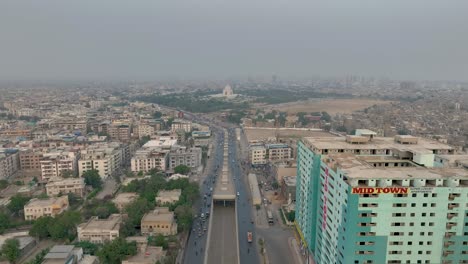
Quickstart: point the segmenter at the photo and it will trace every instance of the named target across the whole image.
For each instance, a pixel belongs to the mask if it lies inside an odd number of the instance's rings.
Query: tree
[[[182,164],[180,165],[179,165],[174,168],[174,172],[180,174],[184,174],[184,175],[190,172],[190,168],[187,166]]]
[[[10,220],[9,216],[5,213],[4,212],[0,212],[0,234],[2,234],[8,227],[9,229],[10,224]]]
[[[124,210],[128,215],[130,222],[135,226],[136,226],[140,225],[141,219],[145,213],[146,213],[152,209],[154,207],[145,199],[141,198],[126,206]]]
[[[83,173],[83,177],[86,185],[89,185],[96,189],[102,187],[102,180],[97,170],[88,170]]]
[[[17,215],[21,212],[22,212],[25,205],[29,202],[30,198],[31,197],[26,197],[19,194],[14,195],[16,196],[11,197],[10,202],[7,206],[8,209],[13,213]]]
[[[161,118],[162,117],[162,113],[158,111],[156,111],[153,115],[154,118],[157,119]]]
[[[9,185],[7,180],[0,180],[0,190],[4,189]]]
[[[137,249],[136,242],[127,242],[124,238],[118,237],[112,241],[104,243],[100,250],[97,253],[98,256],[101,263],[116,264],[120,264],[126,257],[134,255],[137,253]]]
[[[20,247],[19,249],[20,244],[18,240],[16,239],[7,239],[4,243],[1,250],[2,256],[4,256],[9,262],[15,264],[18,259],[20,255]]]
[[[289,211],[286,215],[288,221],[293,222],[295,219],[295,211]]]
[[[159,246],[164,248],[162,249],[167,249],[168,247],[168,243],[166,239],[162,234],[158,234],[158,235],[154,237],[152,236],[151,235],[148,239],[148,244],[154,246]]]
[[[279,185],[277,181],[276,181],[272,183],[272,188],[276,190],[277,189],[279,188]]]
[[[88,241],[83,241],[75,243],[75,246],[80,247],[83,249],[83,253],[86,254],[95,255],[98,250],[98,245],[95,244]]]
[[[52,223],[54,221],[52,217],[48,216],[44,216],[46,217],[41,217],[36,220],[33,224],[29,232],[29,235],[40,239],[48,238],[49,234],[48,228]]]
[[[175,215],[177,219],[178,227],[182,230],[184,231],[189,230],[192,224],[193,220],[193,212],[191,207],[186,205],[179,205],[174,211]]]
[[[321,119],[327,122],[330,122],[331,121],[331,117],[328,113],[324,111],[323,113],[322,111],[322,115]]]

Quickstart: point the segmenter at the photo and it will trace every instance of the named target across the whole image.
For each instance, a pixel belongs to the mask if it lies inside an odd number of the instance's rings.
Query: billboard
[[[433,189],[432,187],[353,187],[351,193],[354,194],[398,194],[419,193],[432,193]]]

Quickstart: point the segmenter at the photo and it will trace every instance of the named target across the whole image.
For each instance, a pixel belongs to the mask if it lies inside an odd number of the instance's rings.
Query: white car
[[[237,196],[240,196],[240,194],[241,193],[237,192]]]

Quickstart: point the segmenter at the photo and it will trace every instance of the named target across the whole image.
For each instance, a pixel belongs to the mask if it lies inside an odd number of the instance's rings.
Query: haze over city
[[[134,1],[111,0],[93,1],[7,0],[0,2],[0,264],[423,264],[468,264],[468,0],[384,0],[310,1],[243,0],[233,1],[198,0]]]
[[[2,44],[0,48],[0,80],[149,80],[179,78],[220,78],[279,75],[288,78],[299,77],[361,75],[406,80],[467,80],[468,62],[468,34],[467,1],[413,0],[374,1],[364,0],[342,1],[213,1],[123,1],[117,0],[64,2],[44,0],[40,1],[3,1],[0,5],[0,29]]]

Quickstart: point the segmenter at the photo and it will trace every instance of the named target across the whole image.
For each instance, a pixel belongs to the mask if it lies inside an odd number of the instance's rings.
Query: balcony
[[[444,243],[444,247],[446,247],[446,248],[450,246],[455,244],[456,243],[452,241],[448,241]]]
[[[447,215],[447,219],[450,220],[454,217],[458,216],[458,213],[448,213]]]
[[[450,194],[449,196],[449,200],[452,201],[456,198],[460,197],[460,194]]]
[[[447,229],[451,229],[452,227],[458,225],[455,223],[447,223],[446,226]]]
[[[446,232],[444,237],[446,238],[450,238],[455,235],[455,232]]]
[[[443,256],[446,257],[452,254],[454,254],[454,251],[444,251]]]
[[[459,204],[457,203],[451,203],[448,205],[448,209],[450,210],[456,208],[460,207],[459,206]]]

